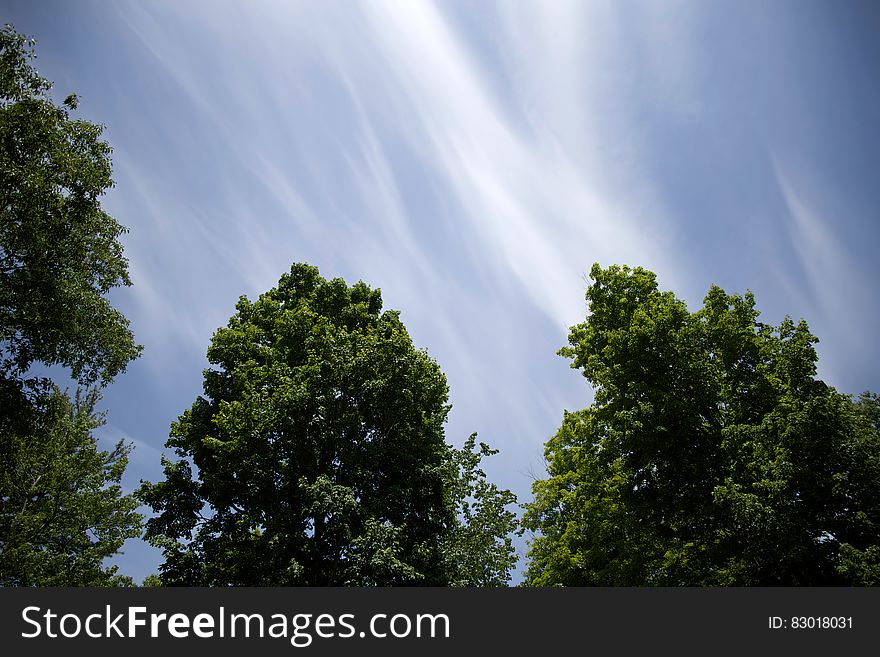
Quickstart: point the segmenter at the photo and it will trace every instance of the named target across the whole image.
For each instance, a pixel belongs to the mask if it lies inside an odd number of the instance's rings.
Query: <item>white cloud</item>
[[[834,228],[834,224],[816,210],[810,196],[821,192],[814,189],[807,191],[799,185],[790,165],[783,163],[774,155],[773,164],[777,182],[788,211],[788,232],[793,248],[799,259],[800,270],[807,280],[793,281],[789,278],[786,284],[789,289],[806,295],[804,302],[810,308],[811,328],[824,342],[828,342],[835,356],[831,362],[823,361],[823,369],[833,381],[840,377],[834,375],[850,353],[871,353],[874,337],[870,326],[862,321],[852,321],[853,309],[861,309],[868,317],[876,314],[876,295],[865,274],[848,251],[844,241]]]
[[[537,306],[562,327],[578,319],[583,291],[582,275],[594,260],[615,261],[624,256],[638,262],[657,261],[658,243],[641,229],[642,217],[633,212],[630,200],[608,197],[602,188],[602,180],[591,177],[590,172],[603,170],[602,150],[572,157],[563,145],[564,137],[597,130],[589,100],[580,96],[574,76],[583,76],[589,59],[574,67],[580,41],[590,41],[595,33],[571,35],[571,29],[590,28],[577,6],[551,5],[548,29],[527,35],[530,52],[559,51],[558,60],[530,73],[540,80],[540,95],[565,113],[533,114],[528,131],[510,119],[510,109],[502,107],[484,82],[482,68],[473,62],[467,49],[434,6],[428,3],[372,3],[368,14],[388,68],[406,95],[408,121],[422,127],[413,137],[416,147],[442,174],[464,213],[457,220],[467,225],[470,235],[481,243],[483,255],[493,259],[499,281],[513,279]],[[599,137],[591,134],[588,143],[599,143]]]
[[[200,363],[211,332],[228,318],[237,294],[267,291],[294,259],[317,263],[325,275],[353,275],[383,288],[387,306],[400,308],[417,344],[427,346],[448,374],[462,421],[518,432],[517,437],[486,436],[491,439],[527,443],[528,457],[547,438],[561,408],[584,405],[585,386],[555,354],[571,324],[583,319],[585,278],[593,261],[646,265],[673,283],[679,270],[658,196],[638,155],[641,145],[629,128],[632,63],[621,38],[624,19],[616,3],[497,4],[490,13],[498,22],[488,27],[501,59],[489,63],[444,5],[415,1],[281,6],[257,2],[252,11],[208,11],[209,5],[124,5],[117,9],[158,73],[175,88],[156,122],[166,132],[160,145],[139,134],[145,153],[162,152],[151,161],[185,160],[190,177],[175,188],[181,169],[149,168],[149,156],[138,162],[136,199],[156,227],[150,240],[141,226],[132,259],[141,326],[148,326],[148,359],[180,358],[170,342],[184,338],[193,362]],[[214,183],[210,196],[194,191],[206,178]],[[498,94],[497,80],[510,81],[510,95]],[[662,47],[675,48],[666,30]]]

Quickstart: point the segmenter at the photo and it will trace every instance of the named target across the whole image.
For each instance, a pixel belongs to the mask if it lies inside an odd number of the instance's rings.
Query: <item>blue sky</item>
[[[104,402],[110,418],[101,439],[124,437],[136,444],[125,484],[161,477],[159,460],[170,424],[200,394],[206,347],[214,330],[227,322],[241,293],[253,298],[272,287],[294,261],[316,264],[324,275],[381,287],[386,307],[399,309],[415,343],[436,358],[450,381],[452,408],[446,439],[459,446],[473,430],[502,452],[487,463],[489,476],[527,501],[532,478],[543,474],[542,445],[559,425],[563,410],[585,407],[592,399],[587,382],[554,352],[565,343],[568,326],[584,318],[587,273],[594,261],[646,266],[695,310],[713,282],[732,292],[753,291],[765,321],[804,317],[819,337],[820,376],[843,391],[880,390],[876,334],[880,321],[880,220],[880,8],[870,2],[838,1],[394,2],[5,1],[0,19],[38,40],[37,69],[54,83],[57,98],[78,92],[81,117],[104,123],[112,147],[116,185],[105,197],[104,208],[130,229],[124,241],[135,286],[112,293],[146,351],[107,391]],[[138,581],[157,568],[159,555],[139,541],[129,541],[119,563]]]

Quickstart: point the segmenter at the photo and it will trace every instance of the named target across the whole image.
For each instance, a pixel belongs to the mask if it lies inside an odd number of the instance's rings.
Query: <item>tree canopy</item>
[[[95,384],[106,385],[139,353],[126,319],[104,296],[113,287],[130,284],[119,236],[125,229],[101,209],[99,197],[112,185],[109,145],[100,139],[102,126],[70,117],[78,102],[72,94],[58,107],[50,97],[51,84],[33,69],[34,43],[7,25],[0,32],[0,585],[105,585],[131,583],[102,562],[119,549],[125,539],[139,535],[141,524],[134,497],[124,495],[119,484],[130,449],[119,442],[111,451],[99,451],[92,432],[104,422],[94,408],[100,396]],[[72,399],[45,376],[37,376],[32,366],[63,366],[82,387]]]
[[[130,578],[118,574],[116,566],[104,566],[104,560],[119,551],[125,539],[140,537],[140,519],[135,498],[122,494],[120,479],[125,469],[130,448],[119,442],[112,451],[99,451],[91,432],[104,422],[94,408],[98,398],[96,391],[79,395],[73,400],[51,384],[27,397],[8,384],[0,393],[3,412],[0,416],[0,579],[2,586],[109,586],[132,583]]]
[[[173,426],[167,446],[175,449],[178,460],[164,460],[165,481],[143,484],[140,495],[159,514],[147,522],[147,539],[164,550],[165,562],[159,570],[162,583],[182,585],[444,585],[452,583],[495,585],[506,581],[514,559],[509,534],[513,528],[512,495],[488,482],[478,467],[481,456],[490,452],[470,439],[461,452],[444,443],[444,425],[449,410],[446,380],[435,361],[415,348],[396,311],[383,311],[381,294],[360,281],[350,287],[341,279],[325,280],[314,267],[296,263],[276,287],[252,302],[242,296],[228,325],[215,333],[207,354],[212,367],[204,372],[204,392]]]
[[[77,106],[77,97],[71,93],[60,107],[48,96],[51,86],[31,65],[34,44],[7,24],[0,32],[0,375],[13,378],[25,374],[33,363],[65,366],[81,384],[107,383],[140,353],[126,319],[104,296],[115,286],[130,285],[127,264],[119,238],[125,229],[101,208],[100,198],[112,185],[109,143],[101,140],[102,126],[69,116]]]
[[[595,388],[594,404],[585,409],[565,414],[561,428],[545,447],[549,477],[535,483],[523,525],[537,534],[531,542],[526,583],[533,585],[735,585],[877,584],[880,579],[880,439],[877,396],[866,394],[856,401],[816,379],[816,340],[805,323],[785,318],[777,327],[759,322],[753,294],[730,295],[713,285],[700,309],[693,313],[670,292],[660,292],[654,274],[641,268],[594,266],[587,295],[589,314],[586,321],[573,327],[561,354],[571,359]]]

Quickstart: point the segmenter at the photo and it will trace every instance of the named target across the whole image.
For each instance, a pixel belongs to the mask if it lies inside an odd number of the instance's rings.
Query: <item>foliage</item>
[[[103,297],[112,287],[130,284],[119,238],[124,229],[100,208],[99,198],[112,184],[108,144],[100,140],[102,126],[69,117],[79,101],[72,94],[58,107],[49,96],[51,85],[31,67],[34,44],[7,24],[0,32],[0,582],[4,585],[107,585],[131,583],[101,562],[118,550],[126,538],[139,535],[141,524],[133,497],[123,495],[119,485],[129,449],[120,442],[111,452],[99,451],[91,432],[104,422],[94,409],[100,394],[94,388],[77,391],[74,400],[47,379],[34,376],[33,365],[66,367],[81,386],[105,385],[139,353],[126,319]]]
[[[111,452],[98,450],[91,432],[103,423],[93,410],[98,397],[96,392],[80,395],[73,401],[55,386],[48,385],[26,396],[18,385],[5,384],[0,394],[5,412],[0,416],[0,586],[110,586],[131,583],[130,578],[118,576],[116,567],[103,567],[104,559],[116,553],[126,539],[140,536],[140,517],[135,510],[138,505],[132,496],[123,496],[119,482],[127,463],[129,449],[120,441]]]
[[[62,107],[54,104],[48,94],[51,85],[32,68],[33,44],[7,24],[0,32],[0,374],[7,378],[22,376],[34,362],[68,367],[80,384],[107,383],[139,354],[127,321],[103,296],[116,285],[131,285],[119,238],[125,229],[101,209],[99,198],[112,184],[109,145],[100,139],[102,127],[88,121],[72,119],[68,113],[78,105],[76,95],[68,96]]]
[[[141,586],[147,588],[152,588],[161,587],[162,583],[161,578],[155,574],[151,574],[146,576],[142,582]]]
[[[515,567],[517,559],[511,536],[519,528],[516,514],[508,508],[518,502],[512,491],[500,489],[486,478],[485,472],[480,468],[481,459],[498,453],[484,443],[476,444],[476,434],[472,434],[461,450],[452,450],[451,468],[447,480],[450,495],[456,504],[456,516],[458,520],[444,541],[443,552],[453,577],[449,584],[455,586],[499,587],[507,585],[511,570]]]
[[[526,583],[533,585],[744,585],[876,584],[880,552],[880,439],[876,396],[867,395],[856,401],[816,379],[815,339],[804,322],[795,323],[787,317],[776,327],[759,322],[753,295],[730,295],[713,285],[701,309],[692,313],[671,292],[659,292],[654,274],[640,268],[594,266],[587,296],[590,312],[586,321],[571,328],[568,346],[561,350],[595,387],[595,401],[589,408],[565,415],[561,429],[545,446],[549,477],[534,484],[535,501],[526,510],[523,526],[539,534],[531,542]]]
[[[159,514],[148,521],[146,538],[165,551],[160,576],[164,584],[203,585],[441,585],[452,583],[494,583],[507,576],[506,511],[509,495],[484,482],[469,449],[458,453],[445,445],[443,427],[448,411],[446,380],[436,363],[425,352],[415,349],[396,311],[382,311],[381,294],[361,282],[349,287],[340,279],[325,281],[314,267],[295,264],[276,287],[253,302],[242,296],[228,325],[216,332],[207,353],[213,368],[205,370],[204,393],[174,424],[167,445],[177,451],[178,461],[164,460],[165,481],[142,485],[141,497]],[[496,564],[481,567],[460,555],[446,555],[447,546],[463,547],[467,542],[485,546],[484,558],[503,558]],[[463,493],[477,496],[477,514],[461,503]],[[475,521],[471,530],[463,530],[457,511],[463,511],[463,522]]]

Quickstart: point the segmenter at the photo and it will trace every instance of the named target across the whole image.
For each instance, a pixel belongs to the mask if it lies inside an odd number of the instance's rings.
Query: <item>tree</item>
[[[759,322],[753,294],[729,295],[715,285],[708,291],[703,308],[693,313],[670,292],[659,291],[654,274],[640,268],[594,266],[587,296],[590,312],[586,321],[571,328],[568,346],[561,350],[595,387],[595,403],[583,410],[565,414],[561,428],[545,447],[549,477],[533,485],[534,499],[525,512],[523,526],[538,533],[531,542],[526,583],[533,585],[736,585],[876,584],[880,551],[880,439],[876,396],[853,400],[816,379],[815,339],[805,323],[786,318],[776,327]]]
[[[124,540],[140,536],[140,516],[135,512],[138,504],[132,496],[121,495],[120,479],[126,466],[129,449],[120,441],[111,452],[98,450],[91,432],[103,422],[93,409],[98,397],[95,391],[79,395],[73,401],[55,386],[49,385],[28,399],[12,386],[6,386],[2,393],[3,408],[14,412],[3,412],[0,420],[0,586],[111,586],[132,583],[130,578],[118,575],[116,567],[104,567],[104,560],[118,552]]]
[[[513,526],[505,507],[513,498],[487,482],[477,466],[487,448],[475,453],[473,437],[460,452],[445,444],[443,426],[449,411],[446,380],[436,363],[423,351],[415,349],[396,311],[382,311],[381,293],[360,282],[350,287],[341,279],[323,280],[315,268],[296,263],[276,287],[252,302],[242,296],[228,326],[215,332],[207,356],[213,367],[204,372],[204,392],[173,426],[167,444],[180,458],[164,461],[165,481],[142,484],[141,497],[158,515],[147,522],[146,538],[164,550],[165,562],[159,570],[162,583],[177,585],[440,585],[460,583],[493,585],[507,579],[512,551],[507,535]],[[477,557],[461,554],[466,546],[480,544],[489,563],[476,565]]]
[[[107,385],[140,351],[125,319],[104,297],[113,287],[130,284],[119,238],[124,229],[100,208],[99,198],[112,184],[109,145],[100,139],[102,126],[70,117],[78,98],[72,94],[58,107],[49,96],[51,85],[32,68],[34,44],[7,24],[0,32],[0,466],[0,583],[7,585],[104,585],[130,582],[101,562],[118,550],[125,538],[139,535],[141,524],[133,497],[123,495],[119,483],[129,450],[121,443],[109,452],[99,451],[91,432],[104,422],[95,409],[99,394],[96,384]],[[65,367],[80,386],[73,400],[47,378],[35,375],[33,365]]]
[[[68,113],[77,107],[77,96],[69,95],[62,106],[56,106],[48,95],[51,85],[30,66],[34,42],[15,32],[10,24],[0,30],[0,373],[6,378],[23,376],[34,362],[67,367],[81,384],[107,383],[140,353],[126,319],[104,297],[113,287],[131,284],[119,237],[125,229],[100,208],[100,197],[112,184],[109,145],[100,139],[102,126],[87,121],[72,119]]]
[[[482,458],[496,454],[499,450],[493,450],[485,443],[476,444],[476,434],[472,434],[461,450],[451,449],[450,469],[445,481],[456,506],[456,521],[443,543],[443,553],[451,573],[450,586],[502,587],[508,584],[511,570],[516,566],[517,558],[511,536],[519,528],[516,514],[508,508],[517,503],[516,497],[511,491],[499,489],[495,484],[489,481],[480,466]]]

